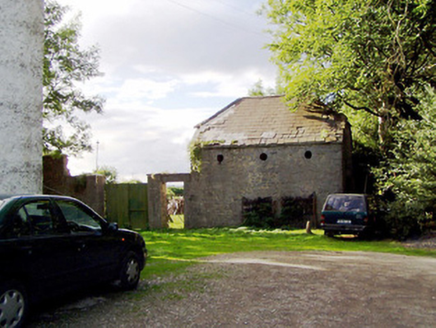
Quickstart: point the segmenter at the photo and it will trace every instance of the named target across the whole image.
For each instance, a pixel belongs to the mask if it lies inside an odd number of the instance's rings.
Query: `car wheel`
[[[27,313],[28,302],[27,295],[24,289],[20,284],[12,283],[5,283],[0,285],[0,328],[17,328],[22,327],[25,318]]]
[[[136,288],[138,284],[140,276],[140,264],[137,255],[133,251],[129,251],[125,257],[122,263],[120,275],[120,287],[125,290],[131,290]]]

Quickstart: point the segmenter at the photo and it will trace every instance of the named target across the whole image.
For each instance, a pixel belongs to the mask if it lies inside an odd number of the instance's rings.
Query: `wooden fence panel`
[[[148,190],[147,184],[108,184],[105,189],[106,195],[106,210],[107,218],[112,222],[117,222],[122,227],[128,227],[134,229],[148,229]]]
[[[145,229],[148,228],[148,195],[147,184],[130,184],[129,187],[129,215],[131,226],[135,228]]]

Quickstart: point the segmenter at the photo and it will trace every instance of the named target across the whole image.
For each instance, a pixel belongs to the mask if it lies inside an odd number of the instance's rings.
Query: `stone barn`
[[[185,190],[185,199],[186,205],[185,228],[201,227],[238,226],[245,222],[264,220],[276,226],[303,227],[309,219],[314,226],[318,223],[321,207],[326,196],[330,193],[347,191],[351,187],[352,175],[351,153],[352,149],[350,126],[344,115],[314,111],[302,105],[295,111],[291,111],[281,95],[266,97],[248,97],[238,99],[205,121],[197,125],[191,148],[191,161],[192,169],[189,184]]]

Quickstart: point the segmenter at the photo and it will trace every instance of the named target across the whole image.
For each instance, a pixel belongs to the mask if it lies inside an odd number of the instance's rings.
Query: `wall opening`
[[[309,151],[306,151],[304,155],[306,159],[311,159],[312,157],[312,152],[308,150]]]
[[[168,224],[169,228],[174,229],[184,229],[185,225],[184,210],[185,205],[184,190],[184,182],[172,182],[170,183],[166,183],[166,196],[167,202],[168,220]]]
[[[260,154],[259,158],[261,159],[259,160],[266,161],[268,157],[269,156],[265,153],[262,153],[263,154]]]

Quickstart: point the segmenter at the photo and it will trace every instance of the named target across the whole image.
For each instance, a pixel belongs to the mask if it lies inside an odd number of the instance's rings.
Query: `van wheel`
[[[139,282],[140,276],[140,265],[137,254],[131,251],[126,254],[121,266],[120,276],[119,281],[120,279],[120,287],[124,290],[131,290],[136,288]]]
[[[19,328],[23,326],[23,323],[27,314],[28,300],[24,287],[17,283],[8,282],[10,283],[0,283],[0,327]]]

